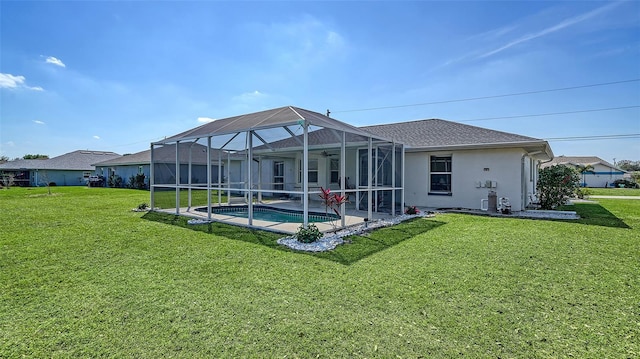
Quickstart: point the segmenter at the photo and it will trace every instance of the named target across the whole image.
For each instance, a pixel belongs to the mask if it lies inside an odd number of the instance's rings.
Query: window
[[[273,188],[275,190],[283,190],[284,188],[284,162],[282,161],[274,161],[273,166],[274,164],[273,173],[273,183],[274,181]]]
[[[317,183],[318,181],[318,160],[316,159],[309,159],[308,166],[308,182],[311,183]],[[299,164],[298,182],[301,183],[303,182],[302,176],[302,172],[303,168],[302,159],[301,161],[300,159]]]
[[[83,172],[83,177],[84,179],[88,179],[91,175],[91,172]]]
[[[138,172],[139,174],[143,174],[144,171],[143,166],[139,166],[138,168]]]
[[[451,193],[451,175],[452,161],[451,156],[430,156],[430,191],[432,192]]]
[[[339,181],[339,160],[337,159],[330,159],[330,183],[338,183]]]

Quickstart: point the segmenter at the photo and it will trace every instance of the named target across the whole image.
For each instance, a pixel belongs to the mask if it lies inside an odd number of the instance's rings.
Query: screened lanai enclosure
[[[404,145],[389,139],[380,138],[363,130],[315,112],[293,107],[282,107],[274,109],[217,120],[151,144],[151,204],[153,209],[196,217],[209,221],[220,221],[252,227],[268,228],[276,231],[293,232],[301,225],[315,224],[323,231],[357,224],[383,216],[402,215],[404,200],[403,181]],[[346,203],[327,203],[323,198],[323,189],[347,199]]]

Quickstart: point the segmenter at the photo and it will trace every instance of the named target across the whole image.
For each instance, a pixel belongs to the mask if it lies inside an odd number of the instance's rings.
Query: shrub
[[[146,203],[142,203],[137,206],[138,211],[139,210],[145,210],[149,208],[149,205]]]
[[[537,185],[539,195],[540,203],[542,209],[553,209],[565,203],[567,199],[573,196],[579,187],[579,175],[573,168],[563,165],[556,165],[539,170],[539,179]]]
[[[145,175],[140,173],[135,175],[131,175],[129,179],[128,187],[132,189],[146,189],[145,179]]]
[[[410,215],[415,215],[420,213],[420,210],[415,206],[408,206],[405,211],[405,214]]]
[[[311,243],[316,241],[323,236],[322,232],[318,229],[316,225],[312,224],[309,224],[306,229],[302,224],[299,228],[295,235],[296,239],[300,242],[305,243]]]
[[[118,188],[122,187],[123,182],[121,177],[118,175],[113,174],[109,177],[108,182],[108,186],[112,188]]]
[[[581,199],[582,199],[591,195],[592,194],[590,190],[587,188],[578,188],[576,191],[576,196]]]

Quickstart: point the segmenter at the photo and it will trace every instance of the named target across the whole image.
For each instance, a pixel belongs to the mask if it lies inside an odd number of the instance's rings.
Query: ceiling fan
[[[321,152],[321,155],[324,157],[329,157],[337,155],[338,154],[333,154],[329,153],[325,150]]]

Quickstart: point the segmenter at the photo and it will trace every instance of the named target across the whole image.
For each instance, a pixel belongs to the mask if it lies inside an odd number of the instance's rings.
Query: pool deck
[[[247,218],[238,217],[222,214],[211,213],[211,221],[222,222],[241,226],[267,230],[281,233],[292,234],[298,230],[300,223],[287,223],[258,220],[254,219],[250,227]],[[354,208],[345,208],[345,225],[347,227],[362,224],[367,216],[367,211],[361,211]],[[277,200],[271,200],[267,202],[254,204],[257,205],[263,205],[277,208],[302,211],[303,209],[302,205],[299,201]],[[179,209],[179,214],[196,219],[207,220],[207,213],[198,211],[196,209],[204,206],[196,206],[191,208],[183,207]],[[315,222],[314,224],[323,232],[334,230],[332,222]],[[325,212],[325,208],[316,201],[309,204],[309,212]],[[393,218],[390,213],[373,212],[372,217],[373,220]],[[175,208],[156,210],[159,212],[175,214]],[[341,228],[341,219],[333,222],[337,228]],[[398,208],[396,215],[402,214],[402,209]],[[224,204],[221,206],[228,206]]]

